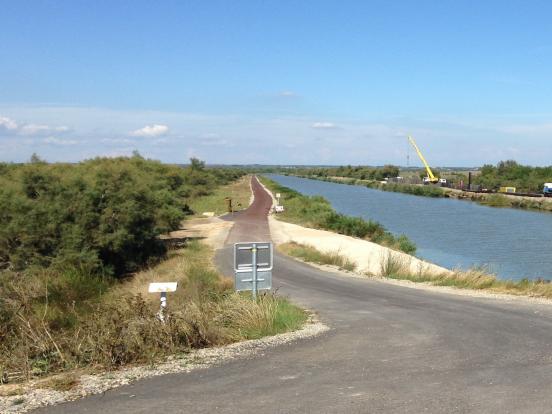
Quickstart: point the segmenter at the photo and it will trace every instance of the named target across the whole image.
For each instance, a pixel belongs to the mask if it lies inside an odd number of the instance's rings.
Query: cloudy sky
[[[0,161],[25,161],[34,153],[50,161],[76,161],[90,157],[126,155],[135,150],[150,158],[183,163],[193,155],[212,163],[316,164],[405,164],[409,152],[412,164],[417,164],[405,137],[412,134],[433,165],[472,166],[509,159],[536,165],[552,165],[552,4],[546,1],[394,1],[349,1],[188,2],[89,1],[0,1]]]

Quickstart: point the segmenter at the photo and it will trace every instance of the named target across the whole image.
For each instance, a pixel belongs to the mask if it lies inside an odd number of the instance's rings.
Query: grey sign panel
[[[271,289],[272,285],[273,251],[272,243],[266,242],[251,242],[249,243],[235,243],[234,249],[235,290],[240,291],[251,290],[255,299],[258,290]]]
[[[247,272],[235,272],[235,291],[247,291],[252,290],[253,286],[253,274],[252,270]],[[266,290],[272,288],[272,271],[257,271],[257,290]]]
[[[252,269],[253,265],[253,246],[255,246],[257,250],[256,254],[257,268],[259,271],[266,270],[271,270],[273,266],[273,250],[272,243],[264,242],[255,243],[251,242],[249,243],[236,243],[234,250],[234,267],[235,271],[239,271],[243,270]]]

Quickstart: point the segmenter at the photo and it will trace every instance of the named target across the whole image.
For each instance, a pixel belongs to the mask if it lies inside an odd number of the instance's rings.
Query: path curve
[[[552,307],[548,305],[506,302],[501,300],[457,296],[390,285],[371,280],[348,278],[338,273],[324,272],[280,255],[275,256],[274,285],[281,294],[289,295],[294,301],[319,312],[321,319],[333,328],[330,332],[320,337],[269,350],[263,355],[247,360],[236,360],[210,369],[149,379],[75,402],[40,410],[44,413],[410,413],[552,413]],[[245,213],[235,216],[236,223],[227,241],[265,240],[268,236],[266,218],[268,194],[253,180],[256,201]],[[232,251],[229,245],[218,252],[217,261],[224,273],[231,274]]]

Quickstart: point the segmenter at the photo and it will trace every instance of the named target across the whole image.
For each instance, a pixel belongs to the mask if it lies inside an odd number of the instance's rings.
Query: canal
[[[270,174],[270,178],[285,186],[307,195],[320,195],[326,198],[338,212],[348,215],[361,217],[378,221],[394,234],[405,234],[416,243],[418,256],[445,267],[465,269],[482,266],[502,279],[540,278],[552,280],[552,214],[512,209],[502,209],[483,206],[472,202],[443,198],[430,198],[376,190],[360,186],[333,183],[288,176]]]

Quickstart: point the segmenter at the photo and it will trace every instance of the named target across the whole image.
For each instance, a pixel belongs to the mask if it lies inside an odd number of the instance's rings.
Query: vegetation
[[[417,272],[411,273],[409,264],[397,255],[390,254],[382,260],[381,267],[381,275],[393,279],[408,280],[418,283],[427,283],[437,286],[449,286],[464,289],[484,290],[499,293],[539,297],[552,298],[552,283],[544,280],[532,280],[524,279],[517,281],[497,279],[495,275],[490,274],[482,268],[475,268],[467,271],[457,270],[445,273],[438,274],[429,272],[422,268]]]
[[[370,183],[366,183],[366,187],[373,188],[385,191],[396,192],[404,193],[413,195],[437,198],[441,198],[446,196],[446,192],[440,187],[433,186],[429,185],[415,185],[395,183],[387,183],[385,184],[374,182]]]
[[[412,174],[416,175],[414,171],[400,173],[406,178],[401,182],[388,181],[384,182],[368,179],[354,178],[359,176],[358,172],[370,167],[337,167],[325,168],[303,168],[287,169],[279,172],[288,175],[295,175],[307,178],[350,185],[363,185],[367,187],[384,191],[397,192],[420,196],[437,198],[448,197],[469,200],[493,207],[504,207],[545,211],[552,211],[552,202],[547,198],[512,197],[494,193],[480,193],[456,191],[446,188],[430,185],[423,185],[410,183]],[[483,167],[480,174],[473,174],[473,183],[496,192],[501,186],[515,186],[518,192],[525,192],[542,193],[543,182],[552,182],[552,167],[533,167],[521,166],[514,161],[500,162],[496,167],[489,165]],[[466,173],[461,171],[449,171],[441,175],[451,182],[467,184],[468,178]],[[329,175],[338,173],[347,175],[343,176]]]
[[[397,177],[400,171],[398,166],[386,165],[382,167],[356,166],[352,166],[329,167],[299,167],[291,169],[287,169],[280,172],[293,175],[304,176],[310,176],[322,178],[340,177],[344,177],[362,180],[372,180],[381,181],[387,178]]]
[[[544,280],[532,280],[524,279],[516,281],[497,279],[495,275],[490,274],[483,268],[475,268],[467,271],[457,270],[440,273],[433,272],[426,266],[421,265],[415,273],[411,271],[410,261],[401,255],[392,252],[383,257],[380,264],[380,277],[401,280],[407,280],[417,283],[426,283],[436,286],[447,286],[462,289],[483,290],[498,293],[548,298],[552,298],[552,282]],[[290,256],[297,257],[308,262],[334,265],[349,271],[355,271],[354,265],[343,255],[338,252],[327,254],[321,252],[314,247],[291,242],[280,245],[279,250]]]
[[[119,276],[135,270],[153,258],[162,256],[164,249],[158,235],[178,228],[182,219],[190,210],[187,203],[201,196],[210,194],[215,187],[233,180],[243,173],[237,171],[207,170],[197,162],[187,168],[165,165],[136,155],[132,158],[96,159],[76,164],[48,164],[38,161],[21,165],[5,165],[0,176],[0,268],[18,271],[40,268],[90,275]]]
[[[518,192],[542,192],[544,182],[552,182],[552,166],[544,167],[534,167],[522,165],[513,160],[499,162],[496,166],[490,165],[485,165],[481,168],[480,173],[474,177],[474,183],[479,184],[484,188],[493,189],[498,189],[499,187],[510,186],[516,187]]]
[[[225,344],[243,339],[252,339],[297,328],[306,320],[305,313],[282,298],[271,295],[261,295],[256,303],[249,295],[233,293],[232,280],[221,277],[211,266],[212,251],[197,242],[192,242],[185,249],[169,252],[169,258],[155,267],[139,273],[133,278],[105,290],[105,282],[98,280],[71,279],[67,274],[53,272],[40,278],[13,274],[1,278],[2,341],[0,347],[0,375],[9,380],[14,381],[80,367],[97,366],[112,368],[136,362],[152,362],[165,355],[187,351],[194,348]],[[145,293],[148,283],[157,280],[174,280],[179,282],[179,290],[170,295],[166,323],[161,323],[157,317],[159,296]]]
[[[233,292],[232,281],[222,277],[211,266],[212,251],[197,243],[189,243],[184,249],[169,252],[159,236],[177,228],[199,198],[211,196],[221,185],[233,182],[244,174],[239,170],[206,168],[203,162],[195,159],[185,168],[147,160],[136,154],[131,158],[95,159],[76,164],[48,164],[35,157],[26,165],[0,164],[0,382],[21,380],[80,367],[95,366],[112,368],[135,362],[150,362],[170,353],[261,336],[296,328],[306,319],[304,312],[280,298],[270,295],[261,296],[257,302]],[[148,283],[155,280],[177,280],[180,288],[171,296],[167,322],[162,324],[157,316],[159,297],[144,292]]]
[[[200,215],[204,212],[212,212],[216,215],[220,215],[228,211],[225,199],[227,197],[231,197],[233,211],[236,211],[248,208],[251,195],[250,184],[250,176],[248,175],[227,185],[216,188],[211,194],[193,199],[188,203],[195,215]]]
[[[365,220],[359,217],[351,217],[338,213],[332,208],[330,203],[322,197],[318,196],[311,197],[302,195],[298,192],[283,186],[263,176],[261,181],[275,193],[280,193],[282,202],[285,206],[285,212],[279,214],[278,218],[294,223],[309,227],[327,230],[342,234],[369,240],[413,255],[416,249],[415,245],[404,235],[396,237],[385,229],[381,224],[370,220]]]
[[[290,256],[297,257],[305,261],[325,265],[331,265],[347,271],[353,272],[356,268],[356,264],[345,256],[341,255],[339,251],[335,251],[330,253],[324,253],[311,246],[293,242],[290,242],[279,245],[278,247],[282,252]]]

